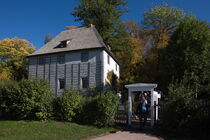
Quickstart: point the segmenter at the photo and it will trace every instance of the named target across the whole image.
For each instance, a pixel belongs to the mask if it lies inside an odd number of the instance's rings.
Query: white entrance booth
[[[154,88],[158,87],[157,86],[157,84],[147,83],[137,83],[133,84],[125,85],[125,86],[128,90],[128,125],[131,125],[132,117],[132,94],[133,92],[137,92],[142,91],[140,92],[149,91],[151,92],[151,107],[150,105],[151,111],[151,127],[153,127],[154,123],[154,116],[157,120],[158,119],[157,116],[158,109],[156,107],[156,111],[154,109],[154,102],[155,100],[157,104],[158,102],[158,98],[160,98],[160,94],[159,96],[158,92],[154,91]],[[156,114],[154,113],[156,112]]]

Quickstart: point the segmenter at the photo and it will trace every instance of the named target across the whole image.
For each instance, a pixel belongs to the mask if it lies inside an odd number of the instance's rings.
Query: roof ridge
[[[99,41],[102,46],[107,47],[106,44],[105,44],[103,39],[96,28],[94,27],[96,26],[93,26],[89,28],[92,28],[95,34]]]
[[[86,29],[84,28],[88,29],[88,27],[78,27],[80,28],[73,29],[69,29],[61,31],[60,33],[66,32],[76,30]]]

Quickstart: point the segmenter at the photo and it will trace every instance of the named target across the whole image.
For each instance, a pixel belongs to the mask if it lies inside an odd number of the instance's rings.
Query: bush
[[[182,82],[178,84],[174,84],[170,85],[169,90],[169,97],[167,102],[165,102],[160,115],[162,124],[162,128],[167,128],[166,131],[170,131],[174,133],[184,134],[185,133],[189,133],[189,134],[198,132],[201,130],[209,130],[206,128],[210,126],[207,125],[209,124],[208,119],[209,116],[204,114],[203,111],[205,109],[202,105],[203,101],[201,100],[196,99],[195,94],[195,92],[192,87],[188,86],[187,86]]]
[[[64,91],[63,96],[57,98],[57,100],[55,104],[59,105],[58,106],[56,113],[57,118],[61,119],[62,120],[68,121],[72,121],[79,110],[80,106],[81,108],[82,97],[79,91],[75,90],[76,89],[69,88]],[[60,107],[60,112],[59,110]]]
[[[0,107],[3,111],[2,112],[4,118],[11,119],[15,119],[42,120],[48,119],[51,117],[52,111],[52,105],[53,93],[48,84],[46,81],[39,79],[27,79],[15,84],[12,82],[5,84],[4,85],[0,87],[1,101],[2,99]]]
[[[112,92],[105,92],[107,93],[102,93],[102,94],[95,97],[84,98],[79,112],[77,115],[77,121],[81,123],[89,124],[94,125],[101,127],[105,127],[110,126],[114,124],[115,118],[117,113],[117,109],[119,104],[119,97],[115,94]]]
[[[88,98],[83,98],[82,103],[81,101],[81,105],[77,113],[75,119],[76,117],[75,121],[79,123],[85,124],[94,125],[95,121],[98,116],[97,115],[97,110],[96,105],[97,97],[86,97]]]
[[[95,97],[101,94],[102,90],[100,86],[97,86],[93,88],[88,88],[85,94],[86,97]]]
[[[19,95],[17,94],[18,90],[18,83],[13,81],[7,80],[9,81],[1,81],[0,84],[0,118],[3,119],[15,119],[16,117],[17,112],[18,112],[16,107],[17,105],[16,103],[18,99]]]
[[[109,92],[102,94],[99,96],[98,97],[96,102],[97,116],[95,123],[95,125],[100,126],[110,126],[114,124],[115,118],[117,113],[117,109],[120,102],[119,101],[119,97],[115,94],[113,92],[109,91]]]

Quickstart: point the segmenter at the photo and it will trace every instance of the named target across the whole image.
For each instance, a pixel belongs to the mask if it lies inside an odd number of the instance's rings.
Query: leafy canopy
[[[27,56],[32,53],[35,49],[33,45],[28,41],[23,39],[15,38],[11,39],[3,39],[0,43],[0,79],[8,79],[12,78],[16,79],[20,79],[26,74],[26,70],[25,68],[27,61],[25,58]],[[6,74],[8,77],[2,76]]]
[[[153,7],[145,12],[143,15],[142,26],[139,30],[139,34],[138,35],[139,37],[142,41],[144,47],[144,51],[142,55],[142,61],[138,63],[136,71],[140,72],[134,77],[136,77],[136,81],[141,82],[153,82],[158,83],[160,88],[161,84],[160,82],[163,78],[164,81],[164,77],[161,76],[161,63],[160,56],[162,55],[162,51],[167,45],[170,39],[171,35],[175,30],[178,24],[185,15],[183,11],[180,9],[169,6],[167,4],[164,4]]]
[[[152,30],[153,36],[153,42],[156,48],[157,47],[164,47],[166,46],[169,39],[169,35],[174,31],[176,26],[184,16],[184,12],[178,8],[170,7],[166,4],[163,4],[159,6],[156,6],[150,9],[143,14],[143,19],[142,23],[145,27],[146,28]]]
[[[77,18],[76,21],[82,21],[82,23],[83,25],[94,24],[102,37],[107,43],[110,43],[110,38],[112,38],[113,37],[115,32],[119,29],[119,24],[121,15],[126,12],[126,8],[127,4],[125,1],[121,0],[79,0],[80,3],[81,4],[75,7],[75,11],[71,14]]]
[[[123,0],[79,0],[80,4],[76,6],[74,12],[71,14],[76,17],[76,21],[81,21],[83,25],[94,24],[96,28],[99,32],[103,39],[106,44],[111,46],[111,49],[122,65],[121,66],[122,70],[123,69],[129,64],[131,59],[132,59],[132,41],[131,37],[122,24],[120,19],[121,15],[127,11],[127,3]]]
[[[200,21],[195,18],[196,17],[191,17],[187,17],[181,21],[176,30],[173,34],[163,56],[163,60],[165,61],[165,71],[163,71],[169,75],[163,77],[169,78],[170,79],[166,82],[171,82],[172,78],[177,79],[178,81],[182,80],[183,76],[187,74],[190,79],[188,79],[190,83],[191,83],[195,86],[194,84],[201,86],[207,87],[210,83],[209,71],[210,67],[210,33],[208,25],[206,22]]]

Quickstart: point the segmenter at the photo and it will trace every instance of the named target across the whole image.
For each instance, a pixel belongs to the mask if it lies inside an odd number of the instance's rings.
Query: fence
[[[123,104],[118,107],[118,111],[117,115],[115,119],[115,123],[118,125],[122,126],[126,126],[127,124],[127,111],[126,106],[127,105]]]
[[[198,116],[204,117],[206,118],[210,118],[210,101],[199,101],[201,102],[193,103],[191,106],[192,109],[193,107],[193,110],[197,110],[193,113],[196,114]],[[160,104],[156,104],[158,103],[154,102],[154,112],[155,116],[154,119],[154,123],[157,124],[161,121],[161,115],[166,107],[167,107],[167,104],[162,103]]]

